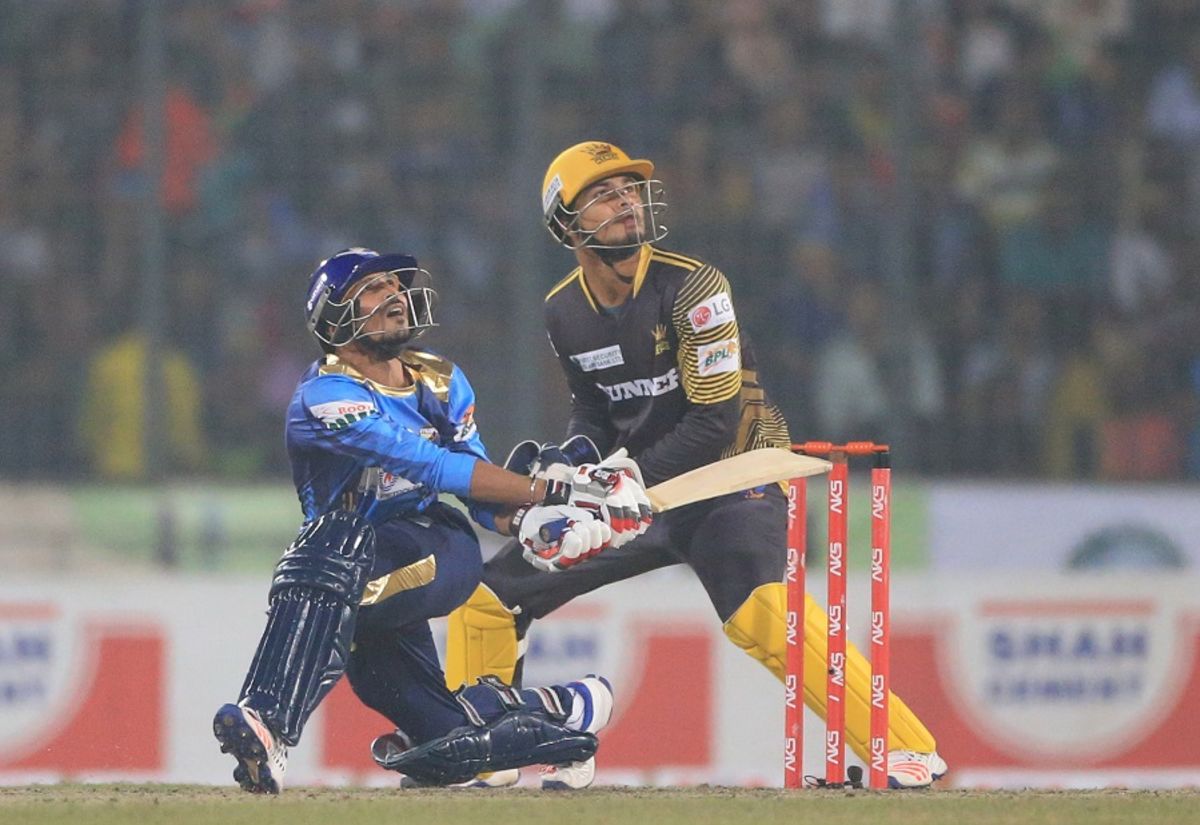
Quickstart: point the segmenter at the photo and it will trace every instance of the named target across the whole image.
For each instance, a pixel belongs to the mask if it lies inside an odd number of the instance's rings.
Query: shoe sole
[[[508,769],[517,774],[515,778],[508,779],[500,784],[495,784],[489,779],[477,778],[473,780],[446,786],[451,789],[462,790],[490,790],[494,791],[510,789],[518,784],[520,777],[519,769]],[[415,789],[440,787],[419,782],[411,777],[406,775],[401,777],[400,789]],[[504,773],[508,771],[498,771],[490,773],[490,777],[500,773]]]
[[[252,793],[279,794],[280,788],[272,774],[266,750],[237,705],[227,704],[220,708],[213,720],[213,732],[221,747],[221,752],[233,755],[239,762],[232,776],[242,789]]]

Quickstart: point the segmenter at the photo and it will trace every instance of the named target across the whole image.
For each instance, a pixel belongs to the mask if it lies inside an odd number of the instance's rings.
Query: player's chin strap
[[[633,245],[621,247],[606,247],[596,246],[589,242],[585,244],[600,260],[611,268],[620,263],[629,259],[638,253],[643,243],[639,242]],[[623,280],[633,280],[622,277],[618,275]]]

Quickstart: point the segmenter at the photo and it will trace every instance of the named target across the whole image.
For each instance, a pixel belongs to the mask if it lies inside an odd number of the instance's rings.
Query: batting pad
[[[445,658],[446,684],[451,691],[473,684],[483,675],[493,675],[506,684],[512,685],[518,658],[518,645],[514,616],[487,585],[480,584],[468,600],[448,616]]]
[[[784,583],[774,582],[758,586],[724,625],[724,631],[733,643],[764,665],[782,682],[786,674],[786,632],[787,592]],[[827,614],[810,596],[805,594],[805,613],[804,697],[806,705],[824,720],[826,716],[827,660]],[[846,741],[861,760],[869,764],[870,664],[852,644],[848,644],[846,672]],[[891,692],[889,702],[889,750],[905,749],[921,752],[936,751],[936,741],[925,726],[899,697]]]

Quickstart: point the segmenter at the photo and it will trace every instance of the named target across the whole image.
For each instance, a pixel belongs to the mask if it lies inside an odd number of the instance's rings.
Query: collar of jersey
[[[387,386],[366,377],[350,366],[340,361],[335,354],[327,354],[319,370],[320,375],[341,374],[367,384],[383,395],[398,397],[408,397],[415,393],[418,381],[424,384],[440,398],[447,397],[449,386],[449,375],[443,375],[441,370],[428,369],[422,354],[412,351],[405,351],[398,357],[414,374],[414,382],[411,386],[402,388]]]
[[[635,298],[640,290],[649,267],[652,251],[650,244],[644,244],[640,247],[638,264],[633,281],[633,286],[631,298]],[[599,303],[588,287],[582,267],[578,267],[577,272],[578,282],[589,304],[596,313],[601,315],[601,309]]]

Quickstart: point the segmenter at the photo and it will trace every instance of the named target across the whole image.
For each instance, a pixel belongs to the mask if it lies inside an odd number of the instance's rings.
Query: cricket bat
[[[789,479],[824,474],[832,468],[831,462],[811,456],[795,454],[785,448],[761,448],[742,453],[695,469],[648,488],[646,492],[654,512],[661,512],[719,496]]]
[[[832,462],[811,456],[796,454],[784,448],[761,448],[742,453],[695,469],[648,488],[646,492],[655,513],[767,484],[830,472]],[[542,526],[539,533],[543,541],[555,541],[569,523],[565,518]]]

